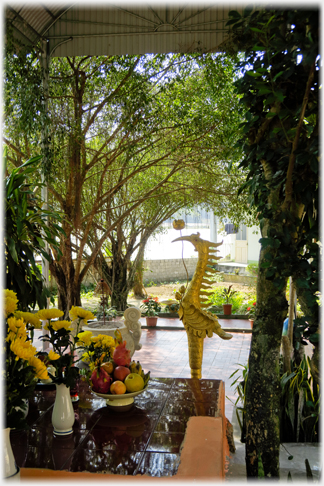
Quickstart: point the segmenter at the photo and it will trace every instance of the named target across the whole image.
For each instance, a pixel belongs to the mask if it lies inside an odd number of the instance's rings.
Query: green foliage
[[[167,304],[164,309],[165,312],[175,313],[179,310],[180,306],[180,304],[178,303],[170,303],[172,304]]]
[[[320,398],[313,393],[312,388],[312,378],[309,363],[309,359],[305,355],[299,366],[294,361],[292,364],[293,372],[289,374],[281,371],[280,376],[281,391],[280,412],[281,442],[318,442],[320,407]],[[237,396],[235,403],[237,419],[242,433],[242,442],[244,442],[245,426],[246,400],[246,389],[249,372],[249,364],[245,365],[238,364],[240,367],[231,374],[230,378],[236,377],[231,384],[235,389]]]
[[[242,434],[241,441],[245,443],[245,417],[244,415],[246,411],[246,387],[248,375],[248,363],[244,365],[237,363],[241,368],[236,369],[230,376],[229,378],[233,378],[236,374],[236,376],[234,380],[230,386],[235,386],[235,391],[237,395],[236,401],[234,402],[235,410],[237,418]],[[232,400],[228,399],[232,402],[233,404]]]
[[[210,277],[210,280],[213,282],[219,283],[224,281],[224,277],[223,272],[219,272],[214,274]]]
[[[222,312],[222,305],[224,302],[224,295],[226,299],[226,293],[228,292],[228,288],[219,286],[214,288],[209,294],[207,302],[212,306],[218,307],[220,312]],[[232,314],[238,313],[242,306],[242,304],[246,296],[243,292],[235,291],[235,293],[232,293],[229,298],[229,301],[232,305]]]
[[[93,297],[96,294],[94,294],[96,286],[94,283],[84,284],[82,282],[81,286],[81,290],[80,293],[81,297],[88,299]]]
[[[232,286],[231,284],[228,288],[224,287],[221,294],[224,300],[225,299],[226,304],[232,303],[233,298],[237,292],[238,291],[232,290]]]
[[[40,156],[30,159],[18,168],[13,170],[5,179],[5,195],[6,199],[5,214],[6,233],[4,237],[6,261],[6,288],[16,292],[20,310],[34,309],[36,304],[41,308],[46,306],[46,298],[50,296],[49,291],[44,287],[42,274],[35,260],[36,254],[50,261],[50,257],[45,247],[45,242],[49,243],[56,250],[58,257],[60,253],[55,237],[60,234],[61,229],[55,221],[60,220],[59,216],[50,209],[46,210],[42,206],[42,201],[35,191],[35,185],[29,181],[37,178]],[[38,188],[43,184],[37,183]],[[5,155],[5,168],[7,162]],[[49,219],[47,224],[45,218]]]
[[[238,143],[246,152],[240,166],[249,172],[247,178],[240,190],[249,192],[249,202],[258,211],[262,237],[260,241],[264,251],[261,269],[278,290],[285,288],[288,277],[293,277],[305,317],[298,325],[300,334],[312,343],[318,327],[318,305],[315,294],[319,289],[319,234],[318,221],[319,199],[319,115],[318,102],[320,85],[319,81],[321,60],[319,53],[319,13],[317,9],[307,9],[264,10],[246,10],[242,15],[234,11],[228,24],[233,26],[234,44],[245,53],[238,61],[236,86],[245,112],[245,121],[241,125],[243,136]]]
[[[316,384],[316,392],[313,391],[313,379],[311,373],[310,362],[308,357],[304,356],[299,366],[292,362],[293,373],[284,373],[281,377],[281,431],[284,441],[289,442],[318,442],[320,407],[319,387]]]
[[[97,320],[105,318],[104,317],[104,315],[106,319],[110,320],[118,315],[118,313],[115,307],[107,307],[106,305],[102,305],[100,302],[96,313]]]
[[[256,263],[249,263],[246,268],[246,270],[249,274],[253,276],[257,276],[258,274],[258,264]]]
[[[24,85],[35,87],[35,104],[42,104],[44,94],[35,81],[42,72],[36,53],[26,60],[15,57],[14,50],[8,49],[4,75],[6,105],[5,134],[12,165],[19,165],[19,158],[30,149],[30,144],[38,140],[37,151],[41,151],[40,142],[45,127],[49,130],[51,172],[48,177],[49,193],[65,216],[62,224],[67,238],[61,238],[60,245],[66,257],[51,263],[51,273],[57,282],[60,295],[60,305],[67,308],[77,304],[81,281],[101,250],[119,264],[106,270],[105,279],[113,290],[112,303],[119,307],[132,285],[133,272],[131,255],[138,249],[137,241],[143,245],[160,224],[179,209],[192,206],[200,202],[217,213],[233,215],[239,218],[249,214],[244,194],[237,195],[237,190],[245,175],[237,168],[241,158],[241,148],[232,148],[238,137],[238,127],[241,117],[233,85],[233,62],[228,56],[211,54],[164,54],[141,56],[129,56],[52,58],[49,70],[49,93],[48,104],[50,123],[42,117],[40,123],[27,124],[28,110],[22,99]],[[30,117],[35,120],[36,105],[31,104]],[[32,97],[29,92],[25,100],[31,101]],[[70,261],[76,262],[74,268],[70,268]],[[232,173],[228,174],[228,165],[232,166]],[[15,84],[19,88],[15,98]],[[85,267],[80,263],[86,258]]]
[[[13,41],[12,31],[12,27],[9,21],[6,26],[6,41],[4,47],[5,51],[4,66],[4,107],[5,113],[4,132],[5,138],[10,138],[11,143],[20,149],[10,153],[9,160],[14,161],[14,165],[18,168],[29,156],[29,152],[37,155],[41,153],[40,134],[45,124],[49,122],[48,115],[45,110],[43,84],[42,83],[42,69],[37,50],[25,45],[17,40]],[[51,157],[49,152],[45,158],[43,150],[43,158],[41,162],[43,174],[48,175],[50,171]]]

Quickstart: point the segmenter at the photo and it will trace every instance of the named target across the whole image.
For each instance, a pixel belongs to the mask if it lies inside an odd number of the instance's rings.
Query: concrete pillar
[[[217,216],[211,211],[209,212],[210,220],[210,241],[216,243],[217,243]]]

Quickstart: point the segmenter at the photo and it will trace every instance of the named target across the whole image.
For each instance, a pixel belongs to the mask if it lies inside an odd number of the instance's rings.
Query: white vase
[[[9,479],[18,479],[20,475],[20,468],[16,464],[11,445],[10,438],[10,427],[4,429],[4,438],[3,453],[4,457],[3,466],[4,471],[3,472],[3,478],[8,480]]]
[[[56,394],[52,416],[52,424],[54,428],[54,434],[58,436],[64,436],[72,433],[73,431],[72,427],[74,423],[75,419],[74,411],[70,394],[70,388],[63,384],[56,384]]]

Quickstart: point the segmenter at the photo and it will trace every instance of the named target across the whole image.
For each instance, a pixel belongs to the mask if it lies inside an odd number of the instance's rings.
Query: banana
[[[132,360],[129,366],[131,373],[137,373],[136,368],[137,370],[136,363],[133,359],[133,362]]]
[[[136,361],[132,360],[129,366],[131,373],[135,373],[141,375],[143,378],[143,370],[141,365],[139,361],[135,362]]]
[[[146,386],[149,380],[150,376],[150,370],[149,372],[145,374],[143,379],[144,381],[144,387]]]
[[[142,367],[139,361],[137,361],[136,366],[136,373],[140,375],[141,375],[142,369]]]

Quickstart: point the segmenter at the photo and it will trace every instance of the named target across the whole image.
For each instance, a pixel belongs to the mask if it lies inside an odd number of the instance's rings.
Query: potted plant
[[[251,326],[252,329],[253,325],[253,324],[255,316],[256,306],[256,302],[252,302],[254,303],[249,306],[248,308],[247,306],[247,310],[246,315],[247,313]]]
[[[163,310],[164,313],[174,315],[178,315],[178,311],[180,307],[180,303],[176,300],[172,299],[166,299],[168,300],[161,301],[161,304],[165,306]]]
[[[147,326],[156,326],[157,322],[158,314],[161,310],[161,306],[159,302],[157,297],[148,296],[148,298],[144,299],[139,307],[144,310],[143,311],[143,315],[146,316],[146,320]]]
[[[232,286],[231,284],[228,288],[224,288],[222,292],[222,295],[225,300],[225,303],[221,305],[223,305],[223,311],[224,315],[231,315],[232,311],[232,303],[230,303],[230,301],[234,294],[238,292],[233,290],[232,291]]]

